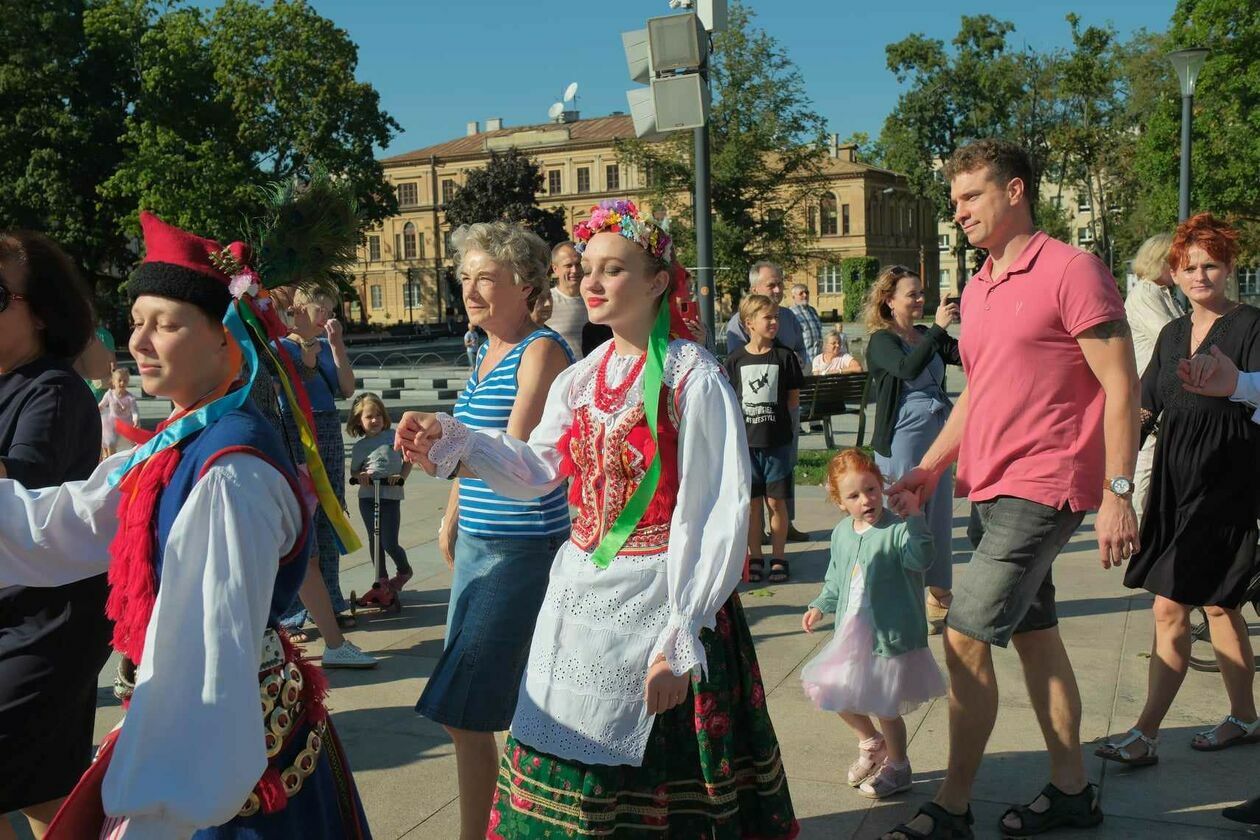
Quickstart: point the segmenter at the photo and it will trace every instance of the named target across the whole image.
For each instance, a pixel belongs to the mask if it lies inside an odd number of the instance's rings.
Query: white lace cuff
[[[699,637],[699,628],[691,629],[690,622],[687,617],[675,614],[671,617],[651,655],[649,664],[663,655],[673,674],[680,675],[692,671],[698,666],[702,675],[707,675],[707,661],[704,649]]]
[[[437,417],[442,427],[442,437],[435,442],[429,452],[429,458],[436,467],[436,474],[440,477],[449,479],[454,477],[462,460],[466,458],[471,447],[471,436],[469,428],[459,421],[444,413],[437,413]]]

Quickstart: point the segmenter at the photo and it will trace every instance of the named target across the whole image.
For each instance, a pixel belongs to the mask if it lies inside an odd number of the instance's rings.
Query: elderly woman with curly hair
[[[494,733],[509,729],[537,615],[546,591],[551,558],[570,533],[570,516],[564,486],[527,503],[505,497],[480,480],[465,477],[454,482],[439,535],[439,551],[454,572],[447,617],[446,647],[416,707],[420,714],[443,725],[455,744],[460,792],[461,840],[485,837],[498,771],[498,750]],[[540,421],[551,384],[574,360],[557,332],[537,325],[532,317],[535,303],[547,291],[550,251],[540,238],[523,228],[498,221],[461,227],[451,237],[459,259],[459,278],[471,328],[480,327],[487,333],[453,415],[471,428],[499,430],[526,441]]]
[[[1156,764],[1159,729],[1186,675],[1190,650],[1190,611],[1204,607],[1231,710],[1220,724],[1197,734],[1189,746],[1198,751],[1213,751],[1260,741],[1260,725],[1253,692],[1254,659],[1246,624],[1240,612],[1256,563],[1260,486],[1253,477],[1260,471],[1260,431],[1252,409],[1225,397],[1203,396],[1184,389],[1177,373],[1182,360],[1221,353],[1242,370],[1260,370],[1260,309],[1229,299],[1227,285],[1239,251],[1237,230],[1205,213],[1183,222],[1175,232],[1169,256],[1173,277],[1190,302],[1191,312],[1168,323],[1161,331],[1151,360],[1142,378],[1142,436],[1157,432],[1150,489],[1140,534],[1140,548],[1125,574],[1125,586],[1154,594],[1155,639],[1149,666],[1148,696],[1136,724],[1128,733],[1097,748],[1099,757],[1136,767]]]

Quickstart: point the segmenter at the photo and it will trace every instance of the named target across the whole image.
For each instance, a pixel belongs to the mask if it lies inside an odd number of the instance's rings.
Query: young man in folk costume
[[[397,441],[411,460],[435,474],[481,478],[503,495],[524,499],[546,494],[569,478],[571,503],[578,509],[571,535],[554,559],[501,769],[487,838],[604,837],[791,838],[798,830],[750,634],[735,589],[743,567],[749,500],[749,461],[741,409],[719,363],[689,337],[691,297],[686,272],[673,260],[670,238],[626,200],[601,204],[575,231],[584,264],[581,292],[593,322],[610,326],[614,337],[557,377],[542,416],[528,443],[486,430],[474,432],[447,415],[406,414]]]
[[[133,326],[130,348],[146,392],[171,399],[176,410],[148,443],[108,459],[85,481],[33,492],[12,481],[0,481],[0,582],[56,586],[109,569],[111,591],[106,611],[115,622],[114,647],[125,656],[114,688],[127,710],[122,723],[105,739],[97,758],[50,826],[52,840],[179,838],[368,838],[369,834],[351,774],[323,703],[326,687],[319,670],[304,663],[277,626],[302,581],[310,546],[312,515],[281,439],[247,398],[258,369],[257,347],[283,329],[241,242],[224,248],[141,213],[147,257],[129,281]]]

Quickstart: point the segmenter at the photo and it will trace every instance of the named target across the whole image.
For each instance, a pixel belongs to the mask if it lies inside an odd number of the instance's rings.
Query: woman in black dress
[[[1256,563],[1260,498],[1260,426],[1252,419],[1253,409],[1226,398],[1194,395],[1183,388],[1177,372],[1179,361],[1217,348],[1243,370],[1260,370],[1260,309],[1230,300],[1225,294],[1238,250],[1236,231],[1205,213],[1179,225],[1169,257],[1176,282],[1191,302],[1191,313],[1168,323],[1161,332],[1151,361],[1142,378],[1142,436],[1156,434],[1152,480],[1142,521],[1141,547],[1125,574],[1125,585],[1154,593],[1155,640],[1150,662],[1148,699],[1134,729],[1096,751],[1105,759],[1138,766],[1156,763],[1158,730],[1185,676],[1190,650],[1190,612],[1196,605],[1206,608],[1212,640],[1230,704],[1230,713],[1220,724],[1195,736],[1190,746],[1204,752],[1260,741],[1253,687],[1254,659],[1241,606]]]
[[[22,810],[36,836],[40,837],[61,804],[90,762],[98,675],[108,658],[110,627],[103,614],[108,588],[102,575],[55,589],[0,585],[0,768],[0,814]],[[71,366],[92,336],[94,320],[87,292],[73,264],[52,242],[36,233],[0,233],[0,477],[14,478],[33,489],[89,477],[99,459],[101,431],[98,411],[89,387]],[[13,835],[0,816],[0,838]]]

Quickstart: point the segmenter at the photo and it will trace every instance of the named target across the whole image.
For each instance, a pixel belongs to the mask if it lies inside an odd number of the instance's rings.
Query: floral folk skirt
[[[488,840],[531,840],[535,838],[668,838],[682,840],[788,840],[799,832],[750,634],[738,596],[734,594],[717,614],[716,630],[700,633],[708,661],[708,677],[693,676],[688,698],[677,707],[656,717],[641,766],[588,765],[539,752],[508,736],[491,813]]]

